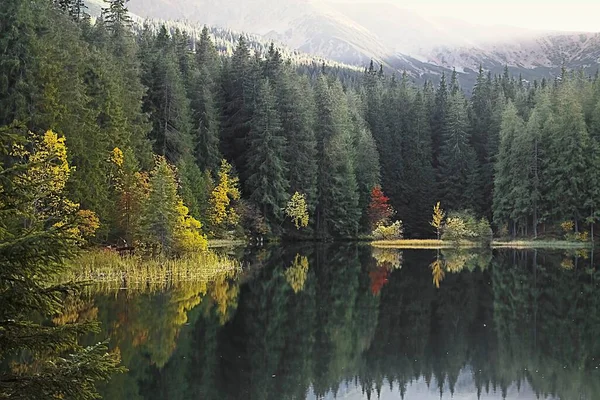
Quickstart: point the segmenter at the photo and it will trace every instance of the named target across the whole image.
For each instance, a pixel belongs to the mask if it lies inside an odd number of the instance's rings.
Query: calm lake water
[[[589,252],[498,251],[489,253],[375,250],[361,245],[325,245],[238,251],[245,270],[236,277],[226,276],[208,284],[184,283],[166,290],[119,290],[97,287],[77,307],[102,322],[103,332],[88,341],[109,337],[111,347],[119,350],[129,373],[116,377],[101,390],[104,398],[114,400],[157,399],[401,399],[577,399],[600,400],[600,272]]]

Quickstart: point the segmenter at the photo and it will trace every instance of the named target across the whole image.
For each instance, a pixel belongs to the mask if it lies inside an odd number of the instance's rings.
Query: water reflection
[[[73,305],[74,311],[64,318],[99,318],[114,347],[118,347],[130,372],[113,380],[102,392],[107,399],[307,399],[335,398],[362,399],[436,399],[441,398],[524,399],[549,398],[572,399],[600,399],[600,273],[593,265],[593,255],[512,251],[493,253],[374,250],[359,246],[330,245],[263,249],[260,253],[243,255],[244,273],[238,277],[226,276],[213,286],[180,288],[160,293],[129,293],[125,291],[93,294]]]

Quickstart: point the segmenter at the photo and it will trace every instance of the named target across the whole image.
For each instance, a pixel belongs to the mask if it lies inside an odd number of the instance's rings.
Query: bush
[[[573,241],[588,242],[590,239],[589,232],[586,231],[582,232],[574,232],[575,227],[575,223],[572,221],[566,221],[560,224],[563,231],[565,240],[569,241]]]
[[[398,220],[390,225],[380,222],[375,229],[372,234],[375,240],[388,240],[403,239],[403,229],[402,222]]]
[[[469,212],[464,211],[460,212],[454,212],[449,215],[444,226],[443,231],[442,239],[458,242],[462,240],[479,242],[484,243],[491,243],[493,233],[489,223],[485,218],[478,220]]]

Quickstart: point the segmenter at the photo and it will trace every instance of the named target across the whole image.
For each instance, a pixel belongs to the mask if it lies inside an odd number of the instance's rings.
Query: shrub
[[[492,239],[492,230],[488,221],[484,218],[478,220],[469,212],[464,211],[460,212],[454,212],[449,215],[444,226],[442,238],[444,240],[448,240],[457,242],[462,240],[473,241],[484,243],[490,243]]]
[[[372,234],[375,240],[389,240],[402,239],[403,235],[403,229],[402,222],[398,220],[394,222],[390,225],[380,222],[375,229]]]

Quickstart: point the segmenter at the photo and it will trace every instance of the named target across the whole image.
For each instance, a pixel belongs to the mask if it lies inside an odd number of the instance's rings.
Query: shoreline
[[[481,248],[502,249],[592,249],[595,245],[591,242],[579,242],[559,240],[522,240],[508,241],[494,240],[491,244],[487,245],[474,242],[465,241],[457,243],[456,242],[432,239],[401,239],[403,240],[374,241],[370,242],[371,246],[377,248],[402,249],[438,249],[461,248]]]

